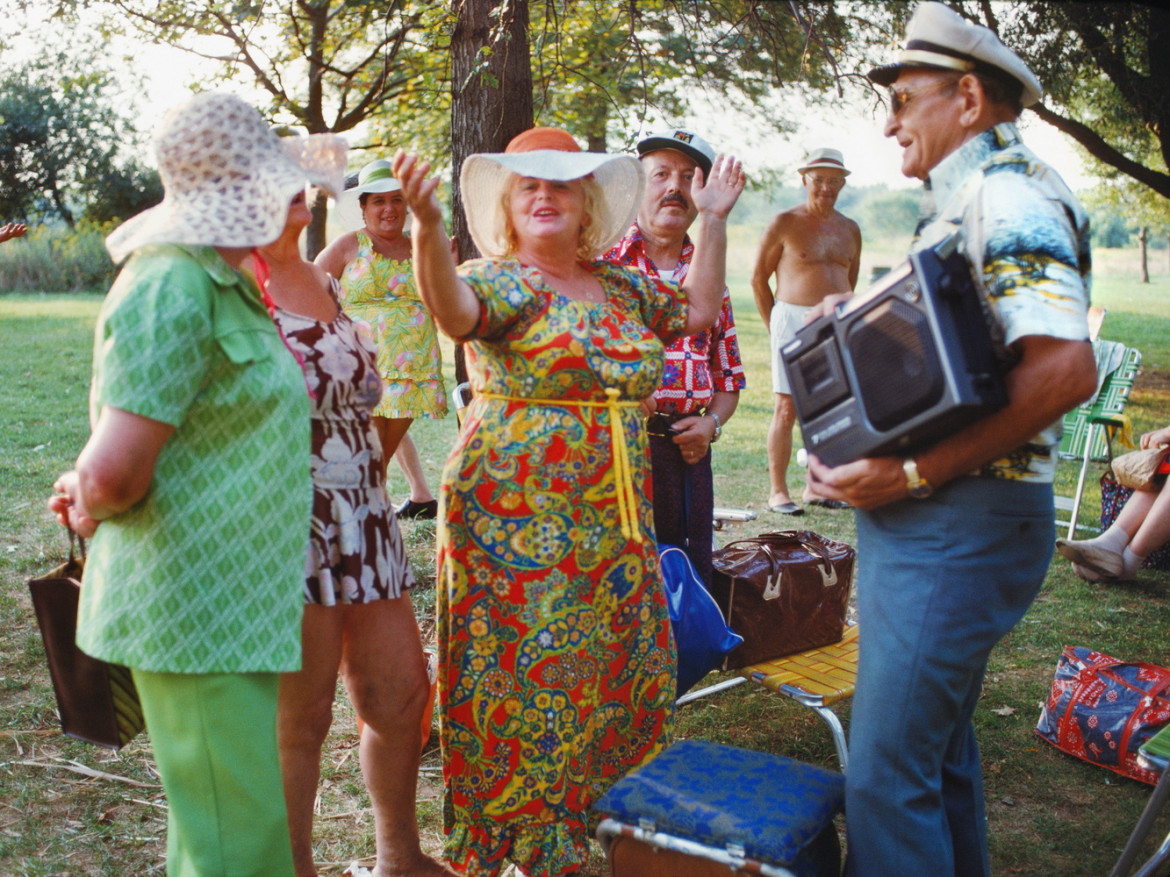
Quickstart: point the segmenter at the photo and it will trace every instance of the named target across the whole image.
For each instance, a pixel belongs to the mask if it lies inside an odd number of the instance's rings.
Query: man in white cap
[[[925,181],[924,201],[912,250],[924,251],[958,232],[1005,369],[1008,403],[1004,408],[908,457],[869,458],[832,468],[810,457],[810,480],[817,491],[857,507],[857,552],[864,569],[858,588],[861,653],[851,716],[849,767],[846,780],[848,875],[987,875],[990,871],[980,762],[971,718],[977,704],[990,651],[1022,617],[1040,589],[1052,556],[1054,536],[1052,480],[1062,414],[1095,391],[1096,371],[1086,322],[1090,276],[1088,221],[1084,212],[1058,175],[1022,144],[1015,122],[1022,108],[1037,102],[1042,87],[1028,67],[993,34],[938,3],[920,4],[907,27],[907,45],[896,63],[870,71],[871,81],[891,88],[885,132],[903,147],[902,172]]]
[[[745,378],[739,352],[730,296],[725,286],[721,311],[713,328],[677,340],[667,348],[663,383],[653,396],[655,412],[648,417],[647,428],[650,439],[655,530],[658,542],[683,547],[703,582],[710,584],[714,502],[710,448],[736,409]],[[636,145],[647,180],[636,219],[620,243],[606,254],[606,260],[639,268],[648,274],[681,283],[689,268],[694,248],[687,232],[699,213],[691,197],[691,183],[697,169],[707,178],[716,154],[707,141],[690,131],[676,129],[644,138]]]
[[[770,489],[768,510],[785,515],[800,515],[804,510],[792,501],[787,482],[796,412],[779,351],[804,323],[807,313],[828,295],[850,293],[856,286],[860,265],[861,239],[859,226],[834,208],[848,173],[841,151],[830,148],[814,149],[798,170],[808,197],[804,203],[778,214],[764,233],[751,283],[759,312],[769,330],[774,401],[774,411],[767,438]],[[801,501],[830,508],[845,508],[844,502],[818,496],[807,485]],[[775,291],[772,287],[773,274],[776,278]]]

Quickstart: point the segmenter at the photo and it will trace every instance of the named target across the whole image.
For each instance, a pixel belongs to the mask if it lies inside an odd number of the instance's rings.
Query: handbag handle
[[[786,530],[735,541],[728,544],[727,549],[739,544],[753,544],[761,547],[769,560],[769,567],[773,574],[777,574],[783,563],[774,554],[775,543],[790,544],[799,544],[819,558],[818,570],[821,574],[823,587],[834,587],[838,582],[837,572],[826,549],[821,545],[801,538],[796,530]]]
[[[68,528],[70,543],[69,561],[72,565],[76,560],[75,549],[79,550],[81,562],[84,564],[86,557],[86,546],[84,537],[77,533],[72,528]]]

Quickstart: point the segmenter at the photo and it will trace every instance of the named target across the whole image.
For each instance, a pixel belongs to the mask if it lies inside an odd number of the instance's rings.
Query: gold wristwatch
[[[909,495],[916,499],[923,499],[932,495],[933,489],[929,482],[919,474],[915,459],[906,457],[903,462],[903,469],[906,476]]]

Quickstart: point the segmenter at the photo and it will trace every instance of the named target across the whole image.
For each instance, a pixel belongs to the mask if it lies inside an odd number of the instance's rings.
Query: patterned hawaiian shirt
[[[1004,122],[974,137],[941,161],[928,176],[912,251],[925,249],[960,231],[963,250],[973,268],[997,350],[1008,365],[1013,361],[1009,346],[1024,336],[1041,335],[1066,340],[1088,340],[1087,315],[1091,277],[1089,223],[1083,208],[1058,174],[1023,144],[1015,124]],[[982,476],[1043,483],[1052,481],[1061,429],[1059,421],[1010,454],[985,465],[977,474]]]
[[[689,414],[706,409],[716,392],[737,392],[745,387],[746,379],[738,347],[737,336],[729,293],[725,286],[722,307],[714,327],[677,340],[666,348],[664,374],[661,387],[654,393],[658,411],[673,414]],[[689,268],[694,248],[689,236],[685,238],[678,268],[673,277],[664,278],[646,253],[640,229],[635,222],[621,241],[602,258],[609,261],[637,268],[653,277],[681,283]]]

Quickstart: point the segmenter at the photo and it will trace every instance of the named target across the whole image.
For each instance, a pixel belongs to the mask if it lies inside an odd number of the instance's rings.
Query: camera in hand
[[[864,292],[839,306],[835,311],[802,328],[781,351],[806,449],[833,467],[865,457],[909,452],[954,432],[1007,404],[1002,365],[997,359],[969,264],[952,236],[933,248],[919,251]]]

